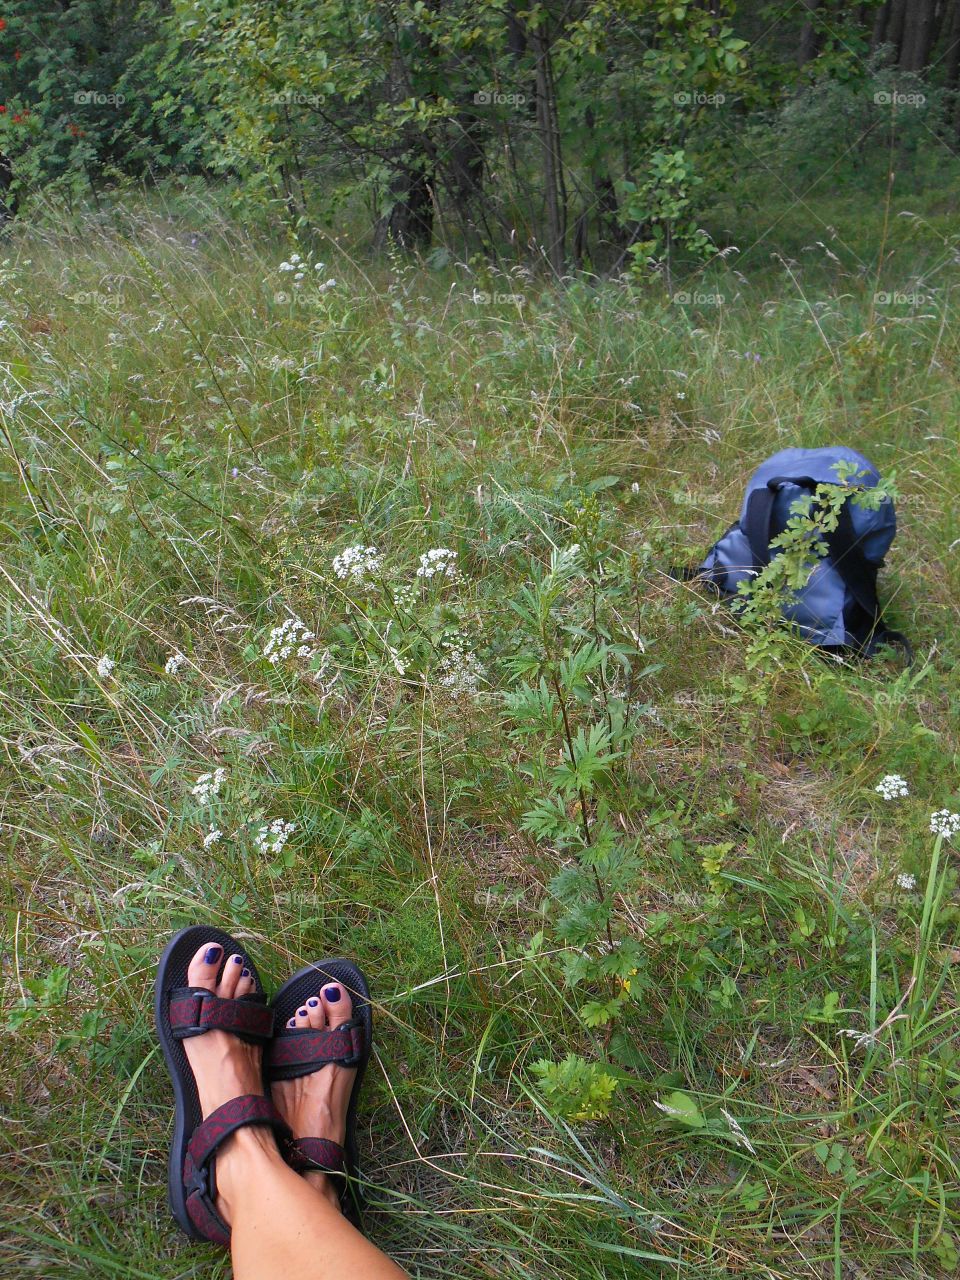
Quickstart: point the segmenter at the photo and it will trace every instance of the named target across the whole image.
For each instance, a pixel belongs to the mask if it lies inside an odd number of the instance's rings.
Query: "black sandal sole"
[[[194,1226],[187,1212],[182,1170],[187,1146],[194,1131],[203,1120],[196,1083],[182,1041],[173,1036],[169,1015],[169,995],[172,990],[188,985],[187,970],[194,955],[203,943],[220,944],[223,949],[218,981],[222,976],[223,966],[233,952],[242,954],[259,993],[263,991],[259,973],[244,947],[231,935],[214,927],[196,925],[181,929],[168,943],[159,961],[155,985],[155,1025],[172,1083],[175,1097],[175,1121],[168,1162],[168,1203],[173,1216],[184,1233],[193,1240],[205,1239]],[[265,1080],[263,1092],[269,1096]]]
[[[341,1208],[348,1219],[361,1230],[360,1216],[362,1193],[361,1175],[356,1132],[356,1118],[361,1086],[372,1051],[372,1010],[367,979],[356,964],[344,958],[322,960],[304,967],[288,979],[277,992],[270,1004],[275,1014],[275,1038],[282,1036],[288,1021],[311,997],[318,996],[322,987],[333,984],[344,987],[351,995],[353,1010],[352,1016],[360,1021],[364,1031],[364,1054],[358,1066],[348,1106],[344,1146],[348,1185],[341,1194]]]

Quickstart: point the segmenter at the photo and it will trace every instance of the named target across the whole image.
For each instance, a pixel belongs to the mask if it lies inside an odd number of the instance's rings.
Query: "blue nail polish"
[[[241,970],[241,977],[244,978],[250,977],[250,970],[246,967]]]
[[[303,1017],[307,1016],[307,1008],[302,1008],[297,1011],[297,1016]]]
[[[233,955],[233,961],[238,964],[242,965],[243,961],[243,957],[239,955]]]
[[[287,1024],[288,1028],[295,1028],[295,1018],[290,1018]]]
[[[339,987],[335,986],[324,988],[323,996],[330,1003],[335,1003],[339,1001],[341,997],[341,991]]]
[[[310,1007],[314,1008],[318,1006],[319,1002],[318,998],[310,998],[307,1003]]]
[[[204,956],[204,962],[209,965],[217,962],[221,953],[222,948],[218,943],[208,948]]]

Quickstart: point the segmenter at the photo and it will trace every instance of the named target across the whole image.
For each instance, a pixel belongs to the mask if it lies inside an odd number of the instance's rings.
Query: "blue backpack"
[[[783,615],[812,645],[838,652],[851,650],[868,657],[884,643],[898,643],[912,656],[905,636],[884,626],[877,594],[877,573],[897,531],[893,501],[886,499],[873,511],[848,500],[841,508],[838,528],[828,539],[828,554],[817,562],[806,584],[783,609]],[[841,461],[855,464],[856,470],[846,482],[873,488],[880,478],[877,469],[862,455],[845,446],[812,449],[788,448],[770,457],[754,472],[747,486],[740,517],[714,545],[695,574],[712,582],[724,596],[736,597],[738,583],[749,580],[771,561],[770,541],[783,532],[796,501],[804,499],[809,507],[818,483],[843,483],[835,468]]]

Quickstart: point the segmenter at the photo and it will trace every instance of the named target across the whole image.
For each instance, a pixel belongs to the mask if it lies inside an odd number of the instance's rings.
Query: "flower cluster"
[[[295,252],[286,260],[280,263],[278,270],[284,273],[293,273],[293,288],[298,289],[302,287],[302,283],[307,275],[307,270],[310,264]],[[336,286],[336,280],[331,278],[320,285],[320,292],[324,292]],[[322,272],[326,265],[320,261],[313,263],[313,272]]]
[[[915,876],[909,873],[900,873],[896,878],[896,882],[898,887],[906,891],[913,890],[916,886],[916,880]]]
[[[262,852],[279,853],[283,848],[289,837],[296,829],[296,824],[292,822],[287,822],[280,818],[276,818],[260,828],[256,838],[257,849]]]
[[[345,580],[354,585],[359,585],[380,573],[382,566],[382,556],[374,546],[364,546],[359,544],[347,548],[334,557],[332,564],[333,572],[338,579]]]
[[[287,619],[279,626],[272,628],[262,655],[273,665],[294,656],[303,659],[311,659],[317,651],[311,643],[315,638],[314,633],[309,630],[299,617],[294,616]]]
[[[196,784],[192,787],[191,793],[201,805],[209,803],[219,795],[220,789],[226,774],[226,768],[219,767],[212,772],[205,773],[198,778]]]
[[[437,575],[444,575],[451,578],[456,577],[456,568],[457,552],[444,548],[434,548],[420,556],[420,563],[416,577],[421,578],[431,578]]]
[[[211,826],[203,839],[203,848],[206,850],[210,848],[222,838],[223,833],[221,829]]]
[[[175,676],[178,672],[185,660],[185,656],[182,652],[176,651],[167,658],[164,669],[167,675]]]
[[[113,671],[115,666],[114,660],[107,656],[103,656],[98,659],[96,671],[101,680],[109,678]]]
[[[960,831],[960,814],[952,812],[945,808],[932,813],[930,823],[930,833],[941,836],[945,839],[950,839]]]
[[[438,664],[438,684],[456,698],[477,696],[479,690],[479,685],[486,673],[476,654],[470,651],[459,639],[451,643]]]
[[[884,776],[874,789],[887,801],[902,797],[908,797],[909,791],[905,780],[900,774],[889,774]]]

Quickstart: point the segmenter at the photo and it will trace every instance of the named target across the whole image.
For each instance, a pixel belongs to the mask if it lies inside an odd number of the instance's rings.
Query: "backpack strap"
[[[754,567],[763,568],[770,562],[770,529],[773,507],[781,486],[788,484],[809,488],[814,492],[818,482],[808,476],[778,476],[770,479],[765,486],[754,490],[747,501],[741,527],[754,555]]]

